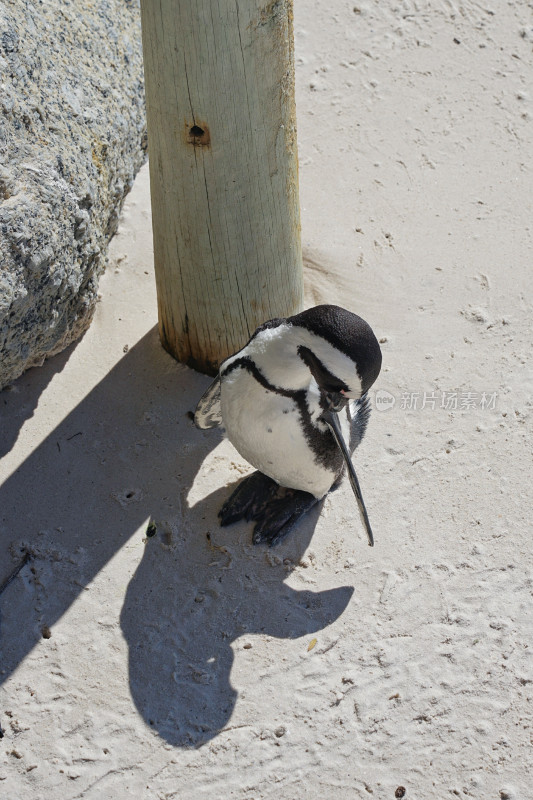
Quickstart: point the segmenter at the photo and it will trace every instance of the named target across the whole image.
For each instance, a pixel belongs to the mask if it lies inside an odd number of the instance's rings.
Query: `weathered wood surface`
[[[155,257],[161,342],[176,358],[202,371],[214,373],[221,359],[243,346],[258,324],[270,318],[294,313],[302,308],[303,288],[299,216],[292,17],[292,0],[265,3],[257,0],[141,0]]]

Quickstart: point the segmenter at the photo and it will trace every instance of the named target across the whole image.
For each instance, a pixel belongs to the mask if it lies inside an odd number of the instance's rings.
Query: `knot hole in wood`
[[[190,127],[188,125],[188,134],[187,141],[195,146],[210,146],[210,135],[208,126],[204,124],[200,125],[196,123]]]

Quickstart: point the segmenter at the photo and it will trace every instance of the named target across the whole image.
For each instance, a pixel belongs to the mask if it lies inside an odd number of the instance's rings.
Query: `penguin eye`
[[[323,387],[326,392],[330,394],[340,394],[344,395],[348,390],[348,388],[345,383],[341,381],[336,381],[335,379],[327,382]]]

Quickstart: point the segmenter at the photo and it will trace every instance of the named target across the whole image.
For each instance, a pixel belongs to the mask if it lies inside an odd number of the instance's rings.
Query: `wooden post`
[[[197,369],[213,374],[223,358],[242,347],[258,325],[270,318],[291,315],[303,307],[303,286],[299,216],[292,16],[292,0],[141,0],[156,278],[161,343],[173,356]]]

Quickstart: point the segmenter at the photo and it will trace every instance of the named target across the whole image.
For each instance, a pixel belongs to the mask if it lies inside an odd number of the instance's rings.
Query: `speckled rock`
[[[83,333],[91,321],[97,297],[98,278],[104,267],[108,241],[116,228],[121,205],[145,157],[146,139],[139,0],[125,0],[40,0],[5,0],[0,6],[0,389],[23,372],[64,348]]]

